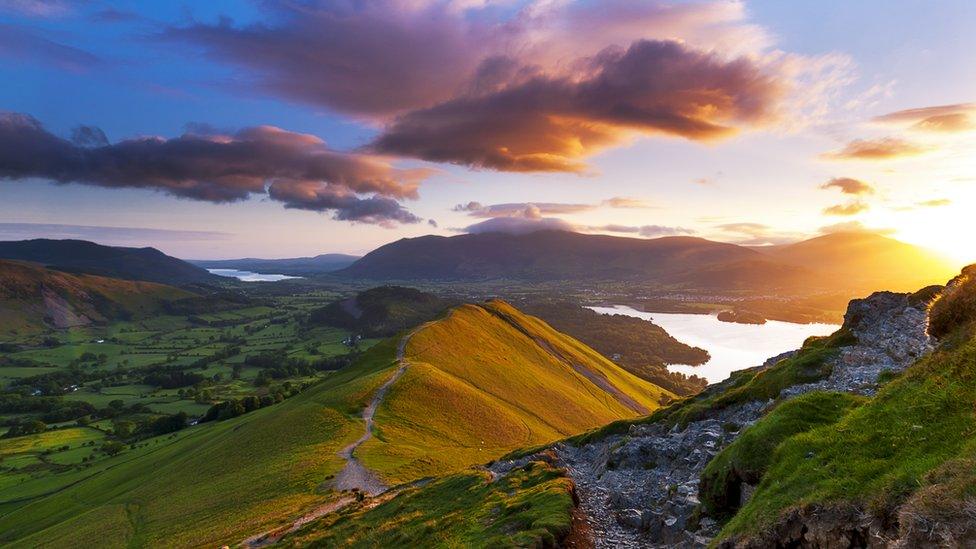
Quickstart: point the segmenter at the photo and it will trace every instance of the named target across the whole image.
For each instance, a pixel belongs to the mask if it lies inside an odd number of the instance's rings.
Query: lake
[[[829,335],[838,329],[840,325],[826,324],[802,324],[774,321],[761,325],[731,323],[718,321],[715,315],[696,314],[654,313],[639,311],[628,306],[617,305],[612,307],[589,307],[600,314],[620,314],[652,321],[681,342],[707,350],[711,356],[710,361],[701,366],[669,365],[669,370],[704,377],[710,383],[722,381],[733,371],[760,365],[768,358],[800,347],[807,337]]]
[[[206,269],[211,273],[220,276],[235,278],[247,282],[272,282],[290,279],[302,278],[301,277],[278,274],[263,274],[233,269]]]

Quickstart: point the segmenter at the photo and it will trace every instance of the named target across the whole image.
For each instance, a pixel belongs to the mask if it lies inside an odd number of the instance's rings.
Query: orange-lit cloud
[[[867,195],[872,194],[876,191],[871,185],[864,181],[853,178],[845,177],[833,178],[820,186],[821,189],[829,189],[836,188],[845,194],[858,195]]]
[[[840,204],[831,206],[824,209],[823,213],[827,215],[842,216],[852,216],[863,212],[869,209],[869,206],[865,203],[859,201],[855,201],[845,204]]]
[[[655,206],[644,200],[627,197],[613,197],[603,201],[602,205],[613,208],[628,209],[641,209],[654,208]]]
[[[920,131],[949,133],[962,132],[976,129],[976,103],[947,105],[901,110],[874,118],[873,120],[878,123],[907,125],[910,129]]]
[[[874,228],[865,226],[861,221],[849,221],[825,226],[819,228],[818,232],[822,234],[847,233],[865,233],[886,235],[895,233],[895,229],[891,228]]]
[[[840,150],[823,154],[822,157],[829,160],[886,160],[916,156],[929,152],[931,148],[896,137],[887,137],[878,139],[858,139],[850,142]]]
[[[633,43],[627,50],[608,50],[590,61],[586,77],[579,79],[541,75],[524,78],[515,63],[507,68],[496,91],[459,97],[430,108],[414,111],[397,118],[371,146],[377,152],[514,172],[555,171],[582,172],[586,167],[580,160],[633,134],[662,134],[706,142],[733,136],[740,126],[751,126],[768,122],[785,91],[784,83],[746,58],[727,62],[713,54],[697,51],[676,42],[642,41]]]
[[[918,202],[917,205],[923,207],[942,207],[946,206],[951,205],[952,201],[949,199],[944,198],[940,199],[935,199]]]

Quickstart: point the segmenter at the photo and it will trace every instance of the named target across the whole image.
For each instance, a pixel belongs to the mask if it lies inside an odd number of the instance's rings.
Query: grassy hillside
[[[34,262],[60,270],[133,280],[139,280],[176,285],[217,282],[221,279],[201,268],[165,254],[154,248],[137,248],[106,246],[82,240],[63,240],[35,239],[31,240],[0,242],[0,258]]]
[[[726,525],[720,537],[746,544],[760,545],[792,540],[801,525],[812,532],[845,532],[863,539],[876,534],[899,539],[908,546],[929,543],[967,547],[976,537],[976,528],[971,511],[976,503],[976,416],[972,413],[976,394],[976,338],[974,334],[976,283],[969,268],[932,306],[932,325],[942,337],[940,350],[928,355],[885,386],[876,397],[819,426],[782,439],[759,470],[766,470],[753,497]],[[780,418],[774,413],[760,421],[752,430],[769,430]],[[739,441],[725,452],[742,453]]]
[[[0,340],[14,339],[37,334],[48,328],[64,328],[104,322],[108,320],[146,316],[163,310],[164,305],[183,299],[192,298],[194,294],[169,286],[154,283],[130,281],[89,275],[76,275],[44,268],[30,263],[0,260]]]
[[[311,510],[338,497],[328,482],[345,464],[336,453],[363,434],[362,410],[395,369],[396,337],[373,346],[358,362],[284,401],[232,419],[199,425],[125,449],[120,455],[97,462],[90,468],[65,472],[66,478],[24,479],[21,484],[4,486],[0,509],[0,545],[19,547],[115,545],[144,546],[210,546],[237,543],[250,536],[286,525]],[[672,395],[620,369],[594,351],[500,301],[479,306],[465,305],[416,333],[407,346],[408,370],[390,389],[375,416],[376,436],[355,452],[358,458],[390,484],[429,475],[454,473],[520,446],[553,440],[617,419],[651,411]],[[349,511],[382,518],[391,509],[407,509],[411,514],[397,517],[415,533],[431,528],[429,518],[421,520],[416,513],[445,510],[428,505],[426,497],[465,509],[444,525],[445,539],[465,541],[484,534],[504,544],[549,540],[565,532],[565,510],[571,506],[570,487],[558,473],[541,466],[509,479],[530,492],[513,497],[504,485],[485,485],[483,474],[464,473],[430,484],[438,490],[396,500],[391,506]],[[396,532],[382,534],[352,526],[335,534],[355,540],[394,540]]]
[[[553,547],[570,532],[570,513],[573,505],[572,483],[559,470],[541,462],[534,462],[493,482],[487,472],[470,470],[435,480],[426,486],[410,488],[396,497],[377,506],[356,505],[314,523],[281,542],[283,546],[314,547],[410,547],[427,546],[450,547]]]
[[[525,304],[519,304],[520,309],[544,320],[556,329],[577,339],[609,358],[629,372],[641,378],[681,396],[686,396],[697,393],[708,384],[704,378],[669,371],[666,365],[671,364],[701,365],[709,360],[709,353],[703,349],[682,343],[667,333],[664,329],[649,321],[618,314],[610,315],[598,313],[573,302],[536,300]]]
[[[365,444],[359,454],[366,465],[394,482],[453,471],[466,464],[486,462],[516,448],[558,439],[621,418],[632,417],[654,410],[674,395],[621,369],[590,348],[499,300],[479,305],[466,305],[456,308],[446,318],[433,323],[413,336],[406,351],[411,367],[393,387],[376,414],[378,436]]]
[[[360,436],[362,429],[358,414],[393,366],[394,341],[378,344],[356,365],[275,406],[264,408],[237,418],[184,430],[174,439],[154,440],[148,452],[123,452],[104,467],[91,471],[90,477],[53,494],[15,502],[5,497],[0,504],[0,544],[15,547],[122,545],[145,546],[215,546],[235,542],[293,518],[307,508],[328,499],[321,486],[344,465],[336,451]]]
[[[437,317],[446,311],[453,303],[432,294],[411,288],[396,286],[382,286],[361,292],[352,297],[335,301],[325,307],[311,311],[310,321],[315,324],[323,324],[346,329],[366,337],[388,337]]]

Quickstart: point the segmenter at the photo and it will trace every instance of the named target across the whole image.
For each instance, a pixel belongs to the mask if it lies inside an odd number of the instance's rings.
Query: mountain
[[[524,446],[552,441],[616,420],[635,417],[656,410],[673,395],[622,370],[585,345],[500,301],[462,306],[402,337],[388,339],[369,349],[354,365],[332,374],[293,397],[231,419],[198,425],[133,447],[90,470],[82,469],[64,489],[52,491],[48,480],[25,480],[0,502],[0,544],[7,546],[202,546],[237,545],[247,538],[311,520],[358,499],[334,488],[369,478],[392,488],[389,496],[412,487],[398,484],[433,475],[449,475],[429,485],[438,488],[437,505],[452,505],[461,499],[482,506],[485,515],[466,527],[490,530],[500,545],[524,545],[530,539],[548,540],[556,526],[539,521],[572,505],[571,488],[557,471],[542,468],[494,485],[485,472],[472,473],[469,467]],[[398,544],[417,545],[431,529],[421,524],[417,532],[404,532]],[[509,490],[539,488],[533,497],[506,499]],[[534,535],[515,531],[536,522]],[[502,515],[498,504],[509,502]]]
[[[74,274],[44,268],[35,264],[15,261],[0,260],[0,338],[27,336],[37,334],[48,328],[67,328],[120,319],[159,313],[170,303],[183,299],[194,298],[194,294],[173,287],[152,283],[131,281],[90,275]]]
[[[763,248],[755,248],[771,258],[784,264],[820,272],[833,279],[871,289],[883,288],[898,291],[909,291],[938,280],[944,280],[958,269],[947,259],[922,248],[876,234],[866,233],[834,233],[793,244]]]
[[[371,279],[479,280],[506,278],[532,280],[653,280],[679,284],[689,275],[709,266],[757,262],[754,275],[762,275],[762,253],[739,246],[689,237],[669,237],[654,239],[626,238],[559,231],[539,231],[526,234],[487,233],[458,235],[451,237],[431,236],[403,239],[376,249],[337,274],[344,276]],[[788,268],[798,272],[802,269]]]
[[[63,271],[91,274],[116,278],[154,282],[173,285],[197,283],[211,283],[221,280],[203,269],[176,258],[169,256],[154,248],[136,248],[105,246],[83,240],[61,240],[36,239],[32,240],[0,242],[0,258],[32,262]]]
[[[306,276],[336,271],[347,267],[354,263],[360,257],[346,254],[322,254],[312,257],[306,257],[282,259],[267,259],[249,258],[222,260],[188,260],[192,264],[207,269],[233,269],[264,274],[281,274],[295,276]]]
[[[547,522],[563,527],[559,535],[572,536],[575,523],[600,545],[747,548],[778,547],[969,547],[976,541],[976,521],[972,521],[976,480],[976,418],[971,411],[976,389],[976,267],[970,267],[944,287],[927,287],[915,293],[878,292],[850,303],[842,327],[829,337],[808,339],[800,349],[769,359],[765,364],[734,372],[727,380],[643,418],[622,420],[555,444],[514,452],[487,465],[494,482],[509,482],[542,465],[565,472],[565,480],[575,485],[578,502],[568,510],[551,503],[554,515]],[[359,509],[352,520],[335,526],[348,535],[362,535],[386,508]],[[526,498],[540,489],[533,485],[507,492],[510,499]],[[477,506],[460,501],[453,514],[478,514]],[[330,532],[315,530],[313,534],[295,535],[295,539],[329,539]],[[423,490],[408,495],[403,505],[423,496]]]
[[[313,310],[310,314],[310,322],[314,324],[323,324],[346,329],[365,337],[390,337],[403,330],[422,324],[439,316],[456,303],[416,289],[396,286],[383,286],[361,292],[349,298],[337,300],[323,308]]]

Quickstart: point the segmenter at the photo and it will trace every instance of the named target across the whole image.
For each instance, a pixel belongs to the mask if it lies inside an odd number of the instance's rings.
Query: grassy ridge
[[[570,531],[570,513],[573,507],[572,484],[560,471],[540,462],[534,462],[493,483],[486,472],[467,471],[435,480],[426,486],[409,489],[396,497],[373,508],[352,507],[315,523],[284,540],[282,545],[309,547],[534,547],[552,547]]]
[[[401,482],[425,476],[456,471],[470,464],[486,462],[514,449],[559,439],[617,419],[637,416],[632,404],[651,411],[674,395],[628,373],[591,349],[530,316],[524,315],[504,302],[496,301],[481,305],[459,306],[446,318],[430,325],[413,336],[406,351],[411,367],[393,387],[376,413],[377,435],[358,451],[365,464],[392,482]]]
[[[151,452],[133,458],[125,454],[115,457],[111,467],[58,493],[15,506],[6,506],[0,521],[0,543],[27,548],[48,543],[61,546],[90,546],[104,542],[103,533],[113,533],[130,545],[211,546],[235,541],[289,521],[310,506],[323,500],[319,486],[344,465],[335,452],[361,435],[363,425],[357,417],[373,392],[388,376],[393,365],[394,341],[377,344],[360,363],[329,378],[287,401],[228,421],[187,429],[174,440],[157,443]]]
[[[792,513],[801,513],[810,508],[833,509],[843,516],[865,514],[891,529],[908,545],[936,540],[951,546],[961,542],[957,535],[972,536],[974,524],[969,513],[976,503],[976,419],[972,405],[976,398],[976,340],[972,327],[975,286],[965,274],[959,285],[950,288],[932,307],[933,329],[944,336],[940,349],[924,358],[885,385],[874,398],[844,414],[839,420],[787,438],[777,445],[755,494],[724,528],[719,538],[767,540],[775,539],[777,525]],[[755,425],[754,429],[765,429],[772,419],[771,415]]]

